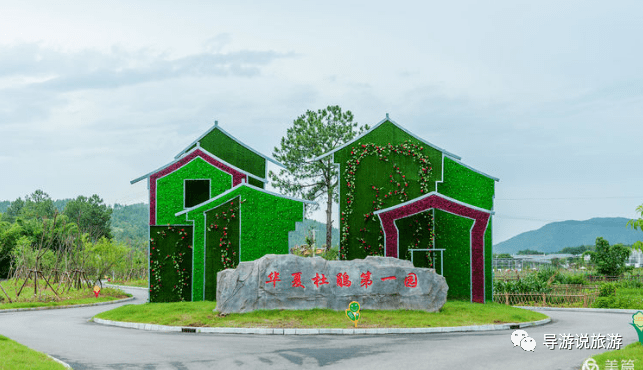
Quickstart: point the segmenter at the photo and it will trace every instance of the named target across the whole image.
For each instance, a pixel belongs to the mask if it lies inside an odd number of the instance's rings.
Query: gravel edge
[[[88,320],[98,324],[141,330],[164,332],[179,332],[194,333],[217,334],[245,334],[268,335],[371,335],[394,334],[417,334],[440,333],[465,332],[488,331],[506,330],[530,327],[544,325],[551,322],[551,318],[531,322],[453,327],[425,328],[408,328],[346,329],[333,328],[315,329],[273,328],[234,328],[222,327],[218,328],[210,327],[185,327],[115,321],[95,318]]]

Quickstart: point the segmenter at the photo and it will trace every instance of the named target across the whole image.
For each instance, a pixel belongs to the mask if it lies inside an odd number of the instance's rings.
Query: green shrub
[[[336,260],[338,259],[339,251],[338,247],[334,247],[329,250],[328,250],[321,254],[322,258],[323,258],[327,260]]]
[[[615,296],[616,290],[616,283],[604,283],[600,285],[599,290],[599,297],[608,297]]]
[[[618,282],[618,287],[621,288],[634,288],[638,289],[643,288],[643,282],[642,282],[638,280],[622,280]]]
[[[494,284],[494,290],[496,294],[511,293],[547,293],[552,289],[544,282],[539,279],[535,274],[531,274],[519,280],[507,281],[496,281]]]
[[[559,275],[557,269],[552,266],[548,266],[541,269],[540,269],[534,274],[536,279],[544,283],[547,283],[554,276]],[[532,276],[534,275],[529,275]]]
[[[636,309],[638,301],[632,297],[628,296],[611,296],[607,297],[598,297],[592,306],[592,307],[597,308],[626,309]]]

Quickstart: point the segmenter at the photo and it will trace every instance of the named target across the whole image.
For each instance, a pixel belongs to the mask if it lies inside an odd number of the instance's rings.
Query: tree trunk
[[[332,246],[332,210],[333,190],[329,185],[328,190],[327,198],[326,217],[326,251],[330,250]]]

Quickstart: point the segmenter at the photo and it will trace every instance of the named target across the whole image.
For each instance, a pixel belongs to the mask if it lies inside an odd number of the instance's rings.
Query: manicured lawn
[[[295,311],[285,310],[274,310],[256,311],[249,313],[220,316],[212,310],[216,307],[216,302],[184,302],[180,303],[149,303],[141,305],[127,305],[98,314],[94,317],[116,321],[134,322],[176,326],[213,327],[298,328],[351,328],[355,325],[345,316],[345,312],[326,309],[319,309]],[[440,312],[435,313],[401,310],[392,311],[382,310],[360,310],[361,316],[358,324],[358,328],[417,327],[444,327],[508,323],[534,321],[548,318],[544,314],[494,303],[480,304],[456,301],[446,303]]]
[[[132,296],[115,288],[102,288],[98,298],[96,298],[92,289],[84,287],[83,289],[72,289],[68,292],[62,292],[66,289],[58,289],[58,297],[49,289],[41,289],[45,285],[44,281],[39,281],[39,288],[38,295],[34,296],[33,291],[33,283],[28,283],[21,293],[20,297],[16,297],[16,291],[20,289],[22,281],[16,283],[8,280],[1,282],[2,286],[14,303],[10,303],[4,293],[0,289],[0,310],[6,309],[72,305],[85,304],[110,301],[129,297]],[[54,285],[55,289],[58,286]]]
[[[592,357],[596,362],[600,369],[610,369],[609,365],[617,364],[613,369],[626,369],[630,367],[621,366],[631,360],[635,366],[631,369],[643,369],[643,347],[640,342],[635,342],[619,350],[609,351]]]
[[[38,352],[0,335],[0,369],[5,370],[21,370],[25,369],[36,370],[42,370],[57,369],[64,370],[65,367],[42,353]]]

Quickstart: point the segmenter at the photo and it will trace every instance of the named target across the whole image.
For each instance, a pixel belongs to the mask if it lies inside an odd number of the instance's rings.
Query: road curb
[[[514,329],[544,325],[551,322],[551,318],[531,322],[498,324],[454,327],[420,328],[409,328],[345,329],[334,328],[312,329],[290,328],[240,328],[222,327],[218,328],[212,327],[185,327],[115,321],[96,318],[90,320],[98,324],[149,331],[170,332],[202,333],[211,334],[244,334],[267,335],[373,335],[396,334],[418,334],[441,333],[468,332],[509,330]]]
[[[639,311],[642,311],[643,309],[615,309],[593,308],[573,308],[551,307],[525,306],[514,306],[514,307],[532,310],[547,311],[560,311],[583,312],[610,313],[621,313],[634,314]]]
[[[72,369],[72,367],[70,365],[63,361],[48,354],[46,354],[47,356],[56,362],[64,366],[65,368]]]
[[[5,309],[0,309],[0,313],[16,312],[25,311],[34,311],[54,309],[62,309],[84,307],[99,306],[103,305],[107,305],[125,302],[130,301],[135,299],[135,297],[130,297],[128,298],[111,301],[86,304],[75,305],[53,306],[39,307],[27,308]]]

